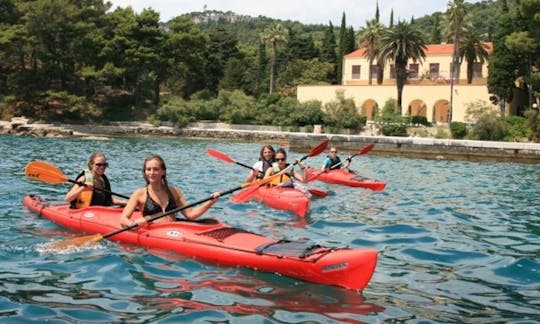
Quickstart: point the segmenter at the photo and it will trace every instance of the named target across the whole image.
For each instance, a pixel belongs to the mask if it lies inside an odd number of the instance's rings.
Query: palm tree
[[[369,63],[368,74],[369,72],[369,85],[372,85],[372,81],[371,66],[373,65],[373,61],[377,58],[379,50],[379,39],[381,35],[384,30],[384,26],[375,19],[367,21],[365,28],[364,26],[358,31],[359,45],[360,48],[365,48],[364,56],[368,59]]]
[[[446,16],[450,23],[449,27],[453,29],[453,40],[454,48],[452,62],[451,78],[450,95],[450,104],[448,114],[448,123],[450,124],[452,120],[453,91],[455,77],[459,72],[459,51],[460,35],[465,22],[466,10],[464,0],[453,0],[448,3],[447,9]]]
[[[278,24],[268,27],[264,29],[260,36],[263,43],[270,45],[271,49],[271,57],[270,76],[270,80],[269,93],[272,93],[274,90],[275,76],[275,71],[277,52],[278,47],[283,44],[288,42],[288,32],[279,22]]]
[[[389,60],[394,62],[395,67],[397,91],[397,109],[401,116],[402,112],[402,93],[407,77],[407,64],[409,60],[418,61],[425,59],[426,44],[421,31],[411,24],[404,21],[399,21],[396,25],[386,30],[381,37],[380,42],[380,49],[379,56],[385,60]]]
[[[459,49],[460,65],[464,59],[467,63],[467,83],[470,84],[472,83],[474,68],[474,64],[477,62],[482,64],[487,61],[489,55],[488,50],[486,43],[481,41],[479,34],[472,29],[464,33],[460,43]]]

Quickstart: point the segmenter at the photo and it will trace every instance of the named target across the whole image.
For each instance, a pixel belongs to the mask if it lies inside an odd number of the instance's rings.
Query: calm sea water
[[[205,198],[214,191],[231,189],[244,181],[246,171],[239,166],[213,159],[204,152],[207,147],[220,150],[240,162],[250,164],[256,159],[261,143],[240,143],[162,139],[135,139],[89,140],[0,136],[0,259],[0,322],[13,323],[43,322],[60,323],[91,322],[234,323],[441,322],[504,322],[525,323],[540,322],[540,166],[504,163],[477,163],[363,156],[356,157],[352,166],[364,176],[386,181],[387,189],[379,193],[317,182],[309,186],[331,193],[327,198],[313,200],[310,215],[303,223],[289,213],[271,210],[257,203],[235,205],[222,198],[207,214],[230,224],[275,238],[302,239],[325,245],[376,248],[379,252],[378,266],[369,285],[362,293],[303,282],[281,276],[239,268],[225,268],[199,262],[169,253],[104,241],[90,248],[68,253],[39,252],[44,243],[80,236],[27,211],[20,202],[24,194],[32,193],[60,201],[70,184],[53,185],[30,180],[23,175],[23,168],[30,160],[41,159],[56,165],[71,179],[83,168],[90,153],[97,149],[108,154],[110,166],[107,172],[115,192],[127,195],[142,184],[142,161],[150,154],[161,154],[167,162],[169,181],[181,187],[190,202]],[[324,155],[306,159],[307,165],[320,166]],[[302,157],[306,152],[289,152],[291,158]]]

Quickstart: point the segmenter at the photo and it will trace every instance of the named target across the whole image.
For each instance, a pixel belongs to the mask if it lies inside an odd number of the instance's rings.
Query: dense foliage
[[[240,16],[230,12],[205,11],[186,14],[163,23],[158,13],[150,8],[136,14],[130,7],[111,10],[111,4],[100,0],[79,1],[67,0],[0,0],[0,114],[3,119],[22,114],[35,120],[73,122],[152,119],[172,121],[180,125],[200,119],[299,127],[307,125],[322,124],[329,128],[347,128],[357,131],[365,124],[365,117],[359,115],[352,99],[338,97],[323,107],[320,102],[298,103],[295,98],[297,84],[340,84],[342,56],[356,48],[359,41],[365,46],[373,46],[369,52],[378,65],[377,83],[381,83],[384,60],[398,59],[398,75],[403,76],[402,61],[409,59],[422,59],[422,46],[431,42],[453,42],[457,31],[469,42],[459,54],[463,62],[483,58],[470,51],[482,50],[477,46],[480,41],[495,41],[495,53],[490,59],[489,87],[495,100],[503,103],[511,98],[516,79],[521,80],[519,87],[530,92],[530,98],[537,98],[540,87],[540,75],[536,69],[540,64],[539,32],[540,0],[487,0],[473,5],[460,0],[451,1],[456,12],[466,14],[459,26],[449,23],[452,12],[442,13],[438,12],[406,22],[380,22],[378,13],[364,26],[347,24],[345,11],[339,28],[330,25],[306,25],[299,22]],[[405,135],[401,121],[392,120],[385,123],[396,130],[382,132]],[[534,122],[528,121],[529,137],[535,138]],[[405,57],[399,56],[399,44],[408,46]],[[396,110],[400,109],[401,86],[398,90]],[[531,102],[517,113],[522,117]]]

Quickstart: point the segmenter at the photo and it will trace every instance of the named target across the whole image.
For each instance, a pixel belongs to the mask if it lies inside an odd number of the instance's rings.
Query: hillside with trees
[[[358,22],[344,12],[340,25],[307,25],[296,21],[244,16],[230,12],[208,11],[185,14],[166,22],[161,21],[159,13],[149,9],[137,14],[129,7],[111,11],[110,4],[99,0],[92,0],[82,3],[71,0],[0,0],[0,114],[3,119],[24,115],[37,121],[81,123],[121,120],[171,120],[181,126],[193,120],[216,120],[238,123],[269,124],[296,127],[321,123],[330,128],[360,128],[365,119],[346,98],[338,98],[326,108],[320,102],[298,103],[295,98],[296,86],[300,84],[338,84],[341,79],[341,63],[343,55],[356,49],[359,43],[360,32],[368,22]],[[471,4],[455,0],[463,5],[468,14],[466,23],[480,41],[492,41],[501,44],[494,57],[496,75],[490,75],[490,87],[495,102],[509,101],[510,81],[521,77],[524,87],[538,91],[538,28],[534,28],[539,10],[539,0],[514,1],[510,0],[492,0]],[[420,31],[425,43],[453,42],[447,13],[436,12],[428,16],[412,18],[407,24]],[[399,24],[392,21],[380,23],[383,33]],[[378,19],[378,7],[374,9],[374,19]],[[513,57],[510,62],[503,57]]]

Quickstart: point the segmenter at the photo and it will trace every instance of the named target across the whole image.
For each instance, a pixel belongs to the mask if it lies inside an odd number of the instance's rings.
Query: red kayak
[[[234,198],[244,195],[244,191],[252,191],[252,192],[247,199],[247,201],[257,201],[262,202],[268,206],[275,209],[289,211],[300,217],[305,217],[309,211],[310,197],[305,193],[292,187],[270,186],[261,186],[255,190],[251,188],[244,189],[230,199],[233,202],[240,202]]]
[[[381,181],[370,179],[360,176],[356,174],[343,169],[336,169],[325,171],[316,170],[312,168],[308,168],[308,181],[313,181],[317,180],[322,181],[329,183],[344,185],[352,187],[360,187],[370,189],[374,191],[381,191],[386,187],[386,183]]]
[[[314,283],[339,286],[349,289],[363,290],[371,278],[377,263],[377,251],[372,249],[358,248],[339,248],[310,245],[303,242],[278,241],[238,228],[231,227],[214,219],[205,219],[196,222],[181,221],[151,224],[132,230],[123,231],[110,237],[118,241],[142,246],[152,249],[159,249],[171,251],[187,256],[225,266],[236,267],[240,266],[266,272],[278,273],[282,275]],[[119,221],[122,209],[114,207],[92,206],[79,209],[71,209],[68,204],[49,204],[37,196],[30,195],[23,198],[24,205],[32,211],[57,224],[75,231],[98,234],[105,234],[121,228]],[[141,217],[140,213],[136,212],[133,219]]]

